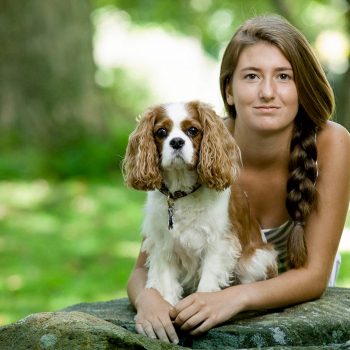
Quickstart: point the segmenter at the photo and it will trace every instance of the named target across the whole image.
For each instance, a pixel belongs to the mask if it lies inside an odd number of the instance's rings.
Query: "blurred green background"
[[[46,0],[0,0],[0,284],[0,325],[9,323],[34,312],[56,310],[77,302],[105,300],[126,296],[125,288],[127,279],[138,252],[140,240],[139,231],[145,194],[124,187],[120,167],[128,136],[135,126],[135,118],[150,104],[175,100],[201,99],[211,103],[222,115],[223,109],[219,96],[218,73],[222,51],[235,29],[244,19],[258,14],[275,12],[283,15],[304,32],[313,45],[336,92],[337,112],[335,119],[350,129],[350,51],[349,46],[350,0],[265,0],[220,1],[208,0]],[[350,287],[350,223],[348,219],[341,246],[342,264],[337,286]]]

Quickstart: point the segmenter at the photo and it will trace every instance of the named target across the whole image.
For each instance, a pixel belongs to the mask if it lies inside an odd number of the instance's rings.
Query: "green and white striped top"
[[[280,226],[275,228],[269,229],[262,229],[262,238],[268,242],[273,244],[278,254],[277,260],[278,264],[278,274],[283,273],[289,269],[287,248],[288,238],[291,233],[294,226],[294,223],[291,219]],[[341,262],[341,257],[338,251],[334,261],[333,268],[329,281],[328,286],[334,287],[335,285]]]
[[[289,220],[280,226],[275,228],[269,229],[262,229],[263,237],[265,237],[267,242],[273,244],[275,248],[278,253],[278,270],[279,274],[289,269],[288,262],[287,245],[289,237],[294,225],[293,221]]]

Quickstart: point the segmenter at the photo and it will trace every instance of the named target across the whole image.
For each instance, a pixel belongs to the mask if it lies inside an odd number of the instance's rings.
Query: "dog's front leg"
[[[153,288],[159,291],[159,292],[164,298],[167,301],[171,304],[174,305],[180,300],[183,292],[183,288],[178,281],[178,275],[177,266],[175,262],[171,262],[167,257],[160,254],[151,254],[149,257],[149,264],[148,279],[146,284],[146,288]]]
[[[205,255],[203,259],[201,275],[197,291],[202,292],[210,292],[217,291],[221,289],[230,285],[232,277],[232,272],[237,260],[234,250],[227,246],[226,247],[219,244],[209,248]]]

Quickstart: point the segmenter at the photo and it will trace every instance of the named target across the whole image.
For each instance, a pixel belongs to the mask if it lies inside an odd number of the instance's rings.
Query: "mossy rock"
[[[135,333],[133,320],[135,313],[133,309],[126,298],[106,302],[84,303],[71,306],[58,312],[33,314],[15,323],[0,328],[0,350],[13,349],[19,350],[26,349],[62,350],[67,349],[147,349],[151,350],[166,349],[290,349],[350,349],[350,289],[334,288],[329,288],[321,299],[270,312],[257,312],[245,313],[238,315],[229,322],[213,329],[201,337],[191,338],[185,334],[181,334],[181,345],[176,345],[164,343],[158,340],[153,340]]]

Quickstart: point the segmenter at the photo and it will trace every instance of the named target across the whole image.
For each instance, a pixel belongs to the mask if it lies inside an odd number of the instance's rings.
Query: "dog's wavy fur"
[[[238,146],[221,119],[210,106],[198,101],[161,105],[150,108],[141,116],[137,128],[130,136],[123,165],[125,181],[127,185],[139,190],[148,191],[143,228],[144,241],[142,248],[148,255],[147,264],[149,270],[146,288],[156,288],[170,303],[175,304],[184,294],[195,291],[214,291],[238,282],[244,283],[272,277],[277,274],[276,253],[272,246],[262,241],[259,225],[251,217],[247,198],[237,182],[241,160]],[[189,194],[174,201],[174,228],[169,230],[168,223],[169,219],[167,197],[158,190],[165,185],[171,192],[183,191]],[[170,143],[175,139],[181,139],[184,145],[175,149]],[[166,131],[163,138],[157,137],[157,131],[161,128]],[[193,135],[189,133],[191,127],[197,130]],[[191,194],[191,188],[201,187]]]
[[[203,135],[197,169],[201,182],[210,188],[221,191],[230,186],[239,170],[240,157],[240,153],[236,144],[232,141],[232,137],[227,130],[223,122],[218,124],[218,117],[214,111],[208,105],[198,102],[192,102],[189,106],[190,113],[196,113],[203,129],[211,132],[204,132]],[[160,158],[158,154],[156,144],[154,138],[154,126],[157,115],[162,109],[161,105],[147,109],[142,116],[136,129],[130,136],[125,158],[124,157],[123,166],[126,183],[127,185],[136,189],[148,191],[160,188],[162,179],[159,163]]]

